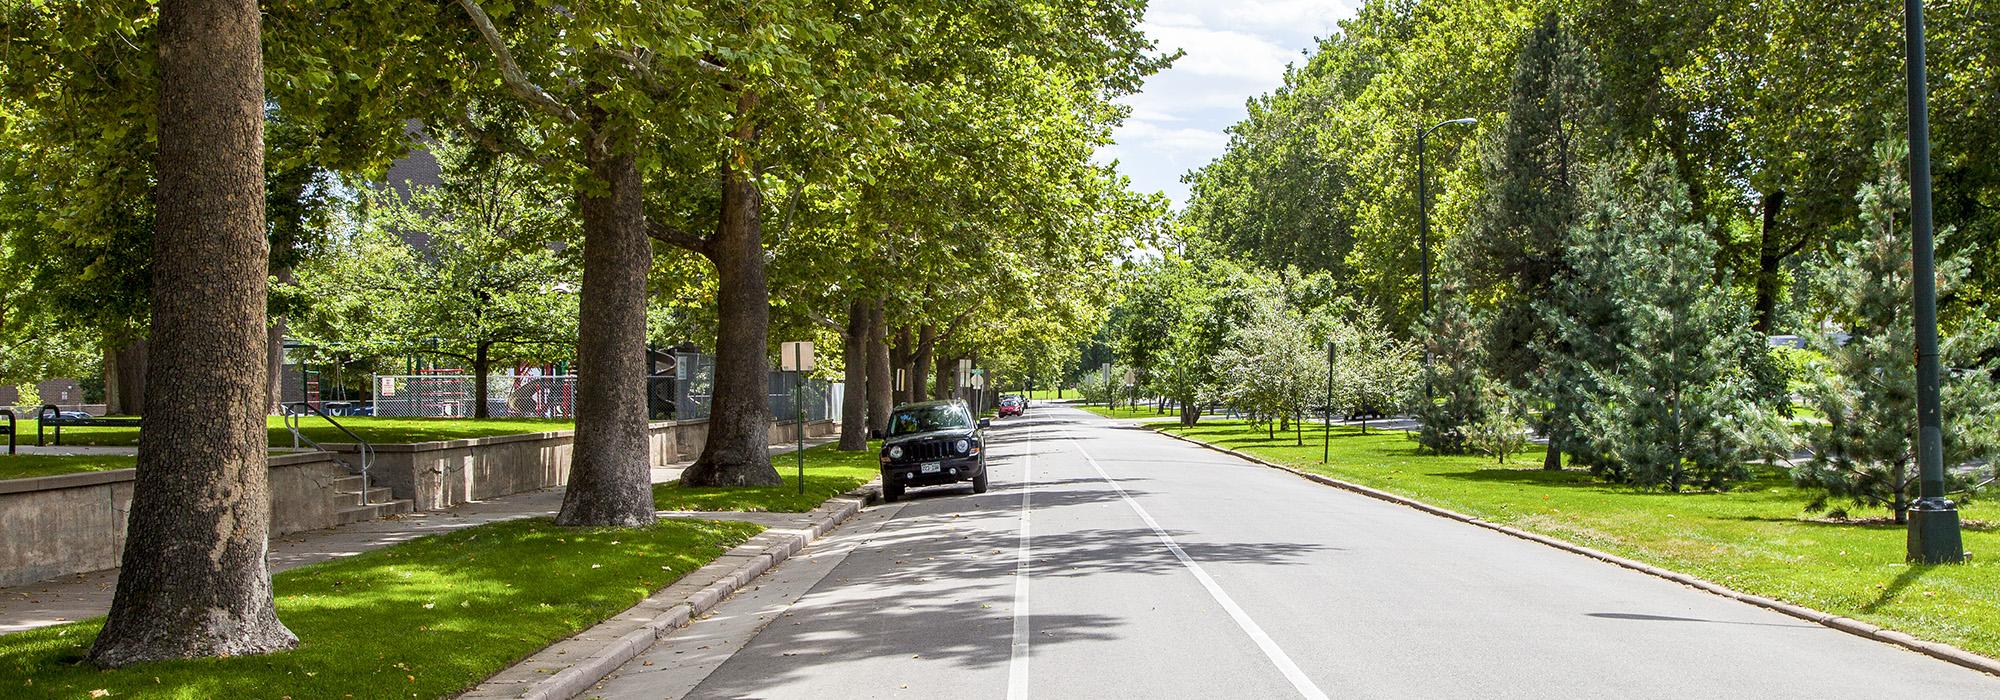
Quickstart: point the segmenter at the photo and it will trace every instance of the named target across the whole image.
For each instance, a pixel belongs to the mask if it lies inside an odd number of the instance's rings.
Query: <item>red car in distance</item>
[[[1025,399],[1015,396],[1008,396],[1001,399],[996,409],[998,417],[1020,416],[1024,414],[1027,403]]]

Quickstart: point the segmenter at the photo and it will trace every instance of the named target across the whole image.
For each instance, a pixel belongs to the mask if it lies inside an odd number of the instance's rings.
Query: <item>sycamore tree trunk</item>
[[[868,424],[871,432],[885,433],[894,404],[892,393],[891,361],[887,344],[886,314],[882,301],[878,298],[871,302],[868,310],[870,327],[867,342],[867,368]]]
[[[899,333],[897,343],[900,353],[896,369],[903,378],[903,386],[899,388],[897,395],[899,403],[903,403],[919,401],[922,395],[917,388],[919,381],[918,365],[916,361],[916,333],[906,325]]]
[[[1786,200],[1785,190],[1779,190],[1762,197],[1762,226],[1760,235],[1758,257],[1758,268],[1755,274],[1755,291],[1753,309],[1754,329],[1758,334],[1769,336],[1775,327],[1780,266],[1787,253],[1778,239],[1778,218]]]
[[[633,154],[610,154],[595,150],[587,157],[590,174],[604,189],[577,193],[584,232],[582,283],[577,347],[576,420],[571,470],[557,523],[570,526],[647,526],[657,521],[651,489],[646,388],[646,283],[651,261],[651,242],[644,225],[642,179]],[[483,415],[485,370],[474,361],[481,389],[477,411]]]
[[[293,648],[299,641],[277,618],[266,561],[270,504],[266,466],[268,240],[265,233],[262,123],[264,106],[259,7],[253,0],[164,0],[158,23],[158,124],[150,336],[147,364],[158,373],[147,395],[149,421],[142,433],[121,569],[109,616],[88,654],[91,662],[108,668],[158,660],[262,654]]]
[[[869,434],[866,418],[867,406],[865,387],[866,383],[866,341],[869,330],[868,304],[856,297],[849,304],[847,323],[843,338],[844,390],[842,408],[841,435],[838,449],[845,451],[861,451],[867,449]]]
[[[911,396],[913,401],[922,401],[930,396],[929,385],[929,376],[934,363],[935,345],[935,326],[929,323],[920,325],[916,347],[911,359]]]
[[[721,219],[706,252],[716,269],[718,320],[714,394],[707,438],[701,455],[682,475],[681,483],[690,486],[770,486],[784,483],[771,462],[768,445],[771,416],[767,398],[769,380],[767,354],[769,315],[769,295],[759,219],[762,197],[746,168],[740,172],[733,164],[725,164]]]
[[[106,353],[104,370],[106,414],[141,416],[144,412],[144,399],[146,392],[146,361],[147,345],[145,340],[136,340]]]
[[[489,401],[489,375],[491,371],[491,343],[479,342],[476,346],[472,362],[472,371],[474,375],[474,403],[473,418],[482,420],[490,418]],[[647,479],[650,484],[650,465]]]
[[[265,352],[267,380],[266,413],[274,415],[281,414],[284,394],[284,355],[283,340],[286,333],[287,323],[284,317],[272,317],[267,325]]]
[[[907,330],[900,329],[888,334],[887,346],[889,371],[892,381],[891,400],[892,406],[908,402],[906,372],[910,356]]]
[[[935,363],[935,383],[932,394],[932,399],[941,400],[952,398],[955,391],[955,379],[954,375],[956,362],[950,355],[943,353],[938,353]]]

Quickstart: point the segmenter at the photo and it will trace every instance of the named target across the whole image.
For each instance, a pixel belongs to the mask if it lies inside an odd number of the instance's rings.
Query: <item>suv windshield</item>
[[[894,436],[948,429],[959,429],[968,427],[969,423],[966,413],[957,406],[944,405],[940,406],[921,407],[897,411],[892,416],[889,428],[889,435]]]

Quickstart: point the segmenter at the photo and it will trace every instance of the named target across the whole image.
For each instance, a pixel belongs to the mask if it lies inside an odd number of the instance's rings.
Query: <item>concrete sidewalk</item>
[[[556,487],[465,504],[445,511],[421,512],[272,538],[267,561],[273,574],[293,568],[343,557],[431,535],[501,521],[554,515],[561,507],[564,489]],[[115,590],[118,569],[109,569],[0,589],[0,634],[22,631],[102,615],[108,610]],[[796,528],[805,514],[774,513],[662,512],[662,517],[750,521],[774,528]],[[653,468],[653,483],[676,480],[691,462]],[[808,448],[836,442],[837,436],[807,442]],[[796,446],[771,446],[772,454],[790,454]]]

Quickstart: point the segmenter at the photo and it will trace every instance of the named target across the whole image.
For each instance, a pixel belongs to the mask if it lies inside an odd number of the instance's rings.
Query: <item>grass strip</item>
[[[1102,417],[1117,419],[1163,420],[1173,420],[1178,418],[1177,409],[1171,409],[1163,413],[1150,404],[1137,406],[1132,406],[1121,403],[1115,408],[1108,408],[1102,405],[1093,405],[1072,404],[1076,407]]]
[[[1861,522],[1832,521],[1804,511],[1811,494],[1795,487],[1781,471],[1768,468],[1731,491],[1672,494],[1604,483],[1581,471],[1541,471],[1539,450],[1503,466],[1488,456],[1430,456],[1403,432],[1336,427],[1330,442],[1331,463],[1322,465],[1318,431],[1309,431],[1301,447],[1289,433],[1270,438],[1238,421],[1206,421],[1192,429],[1160,424],[1159,429],[1253,454],[1270,461],[1398,494],[1477,517],[1544,534],[1696,576],[1740,590],[1862,620],[1992,657],[2000,657],[2000,562],[2000,530],[1978,520],[1999,511],[1983,502],[1965,505],[1965,547],[1978,556],[1969,564],[1932,566],[1905,563],[1905,528],[1876,517],[1889,515],[1850,507]]]
[[[102,623],[102,618],[0,636],[0,696],[15,698],[437,698],[462,691],[553,642],[597,624],[710,561],[763,529],[748,523],[674,520],[639,529],[561,527],[544,518],[489,524],[420,539],[279,574],[273,578],[280,618],[302,639],[299,649],[265,656],[154,663],[102,671],[80,661]]]
[[[0,450],[0,480],[38,477],[133,468],[137,457],[126,455],[31,455],[23,454],[9,455]]]
[[[557,419],[510,418],[489,419],[381,417],[337,417],[339,423],[374,445],[441,441],[568,430],[574,428],[574,421]],[[142,427],[63,427],[63,445],[136,447]],[[345,443],[353,440],[324,420],[315,416],[301,420],[301,432],[314,441],[324,443]],[[292,447],[292,437],[281,416],[268,417],[269,444],[274,447]],[[33,444],[37,421],[24,419],[19,425],[18,439],[24,439],[22,444]],[[51,445],[54,441],[53,427],[44,432]]]
[[[790,453],[773,456],[772,463],[785,482],[782,486],[758,487],[692,487],[670,482],[654,485],[655,503],[660,510],[686,511],[781,512],[794,513],[810,511],[828,499],[861,486],[880,475],[877,457],[878,443],[871,443],[868,450],[856,452],[841,452],[833,444],[806,449],[806,487],[803,496],[798,489],[796,456]]]

